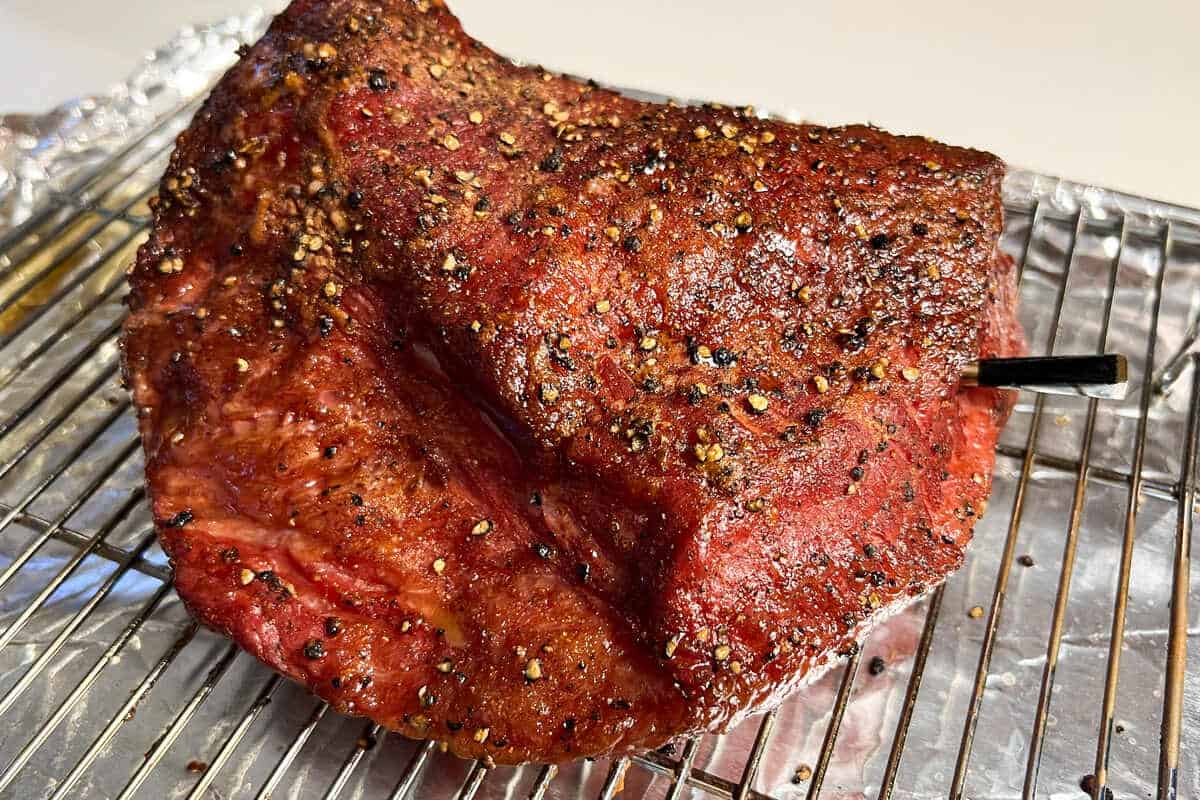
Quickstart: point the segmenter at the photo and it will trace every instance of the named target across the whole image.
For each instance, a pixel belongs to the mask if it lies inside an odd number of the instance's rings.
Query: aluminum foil
[[[282,797],[390,798],[417,746],[333,713],[207,631],[195,632],[169,586],[165,561],[150,536],[133,421],[115,375],[123,271],[144,230],[145,200],[163,166],[171,138],[241,43],[255,40],[267,17],[253,14],[185,31],[146,59],[128,82],[107,96],[74,101],[43,117],[0,116],[0,518],[0,719],[0,797]],[[1110,764],[1110,787],[1120,800],[1153,796],[1155,789],[1180,476],[1191,384],[1189,360],[1200,304],[1200,212],[1015,170],[1004,186],[1008,220],[1002,246],[1025,262],[1021,313],[1034,353],[1123,352],[1130,358],[1131,396],[1099,406],[1036,797],[1081,798],[1080,780],[1093,770],[1133,460],[1149,357],[1164,386],[1148,403],[1143,492],[1139,502]],[[1001,444],[995,491],[964,569],[947,582],[893,797],[933,800],[948,796],[988,619],[970,609],[990,609],[1009,532],[1014,553],[965,783],[965,796],[977,800],[1020,798],[1076,486],[1075,470],[1089,414],[1084,398],[1023,396]],[[869,635],[830,758],[821,796],[846,799],[878,796],[929,605],[925,600],[897,614]],[[763,796],[787,800],[808,796],[846,665],[842,662],[782,706],[753,787]],[[761,721],[754,717],[727,736],[701,738],[690,769],[699,782],[739,781]],[[1179,797],[1200,797],[1200,624],[1191,623]],[[471,780],[472,764],[434,753],[409,796],[449,799]],[[611,766],[601,759],[565,765],[544,797],[596,798]],[[666,797],[683,744],[654,759],[663,769],[630,766],[621,797]],[[527,797],[540,769],[492,770],[477,788],[478,799]],[[1019,527],[1010,528],[1028,444],[1040,455],[1029,467]],[[693,782],[680,796],[710,797]]]
[[[270,17],[257,10],[219,23],[184,29],[169,42],[145,56],[139,68],[107,95],[70,100],[47,114],[0,114],[0,231],[28,220],[35,209],[43,207],[59,193],[70,195],[73,182],[173,108],[202,94],[215,78],[236,59],[235,50],[239,44],[254,42],[265,29]]]

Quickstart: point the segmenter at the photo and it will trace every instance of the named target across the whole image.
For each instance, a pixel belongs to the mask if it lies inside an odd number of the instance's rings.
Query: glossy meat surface
[[[569,758],[657,746],[680,732],[724,729],[753,709],[779,701],[813,668],[849,649],[865,624],[941,582],[959,564],[990,489],[993,446],[1012,399],[999,391],[958,389],[960,368],[975,357],[1020,353],[1011,261],[999,253],[1001,163],[990,155],[863,127],[826,128],[759,119],[746,109],[652,105],[504,60],[467,36],[440,3],[297,0],[222,81],[179,142],[156,202],[156,225],[133,270],[123,363],[140,414],[150,496],[181,595],[196,616],[344,711],[497,763]]]

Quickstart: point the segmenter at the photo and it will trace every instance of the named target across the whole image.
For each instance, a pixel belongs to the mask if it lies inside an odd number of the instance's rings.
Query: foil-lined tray
[[[123,274],[148,222],[146,204],[176,134],[241,43],[256,40],[268,18],[254,14],[185,31],[146,59],[127,83],[108,96],[74,101],[45,116],[0,116],[0,522],[0,797],[39,797],[386,798],[402,787],[418,798],[516,798],[544,788],[544,798],[592,798],[618,786],[607,759],[566,764],[548,784],[540,766],[489,770],[433,752],[415,777],[406,774],[420,746],[332,712],[208,631],[194,630],[173,592],[141,495],[141,456],[115,368]],[[812,796],[819,776],[823,798],[874,797],[894,777],[893,797],[935,800],[951,793],[966,720],[977,721],[964,782],[966,798],[1004,800],[1021,796],[1055,604],[1077,496],[1077,554],[1063,616],[1063,635],[1042,747],[1036,797],[1081,799],[1080,779],[1093,772],[1137,444],[1144,434],[1142,491],[1135,508],[1125,626],[1109,762],[1109,785],[1118,799],[1155,796],[1169,631],[1169,604],[1185,486],[1184,455],[1192,398],[1190,357],[1200,312],[1200,212],[1016,170],[1004,185],[1008,217],[1002,246],[1023,263],[1021,316],[1034,353],[1124,352],[1130,359],[1131,396],[1096,406],[1087,479],[1079,481],[1076,468],[1090,426],[1087,399],[1023,396],[1000,444],[994,494],[963,569],[938,593],[876,627],[849,671],[844,661],[793,697],[777,713],[768,739],[757,716],[731,732],[635,760],[618,787],[628,799],[677,796],[729,797],[760,754],[751,797],[785,800]],[[1178,797],[1200,797],[1200,625],[1189,627]],[[974,687],[984,643],[992,650],[976,711]],[[897,725],[911,713],[903,748],[895,747]],[[989,613],[999,595],[1005,599],[989,639]],[[915,656],[924,656],[919,693],[914,691]]]

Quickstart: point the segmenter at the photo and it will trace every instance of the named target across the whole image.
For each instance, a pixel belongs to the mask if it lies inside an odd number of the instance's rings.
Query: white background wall
[[[1200,0],[1008,0],[872,0],[804,2],[777,0],[449,0],[469,31],[503,52],[613,84],[657,90],[676,96],[752,103],[763,108],[798,111],[808,119],[829,123],[870,121],[897,132],[913,132],[992,150],[1013,164],[1200,207]],[[0,111],[39,110],[77,94],[101,91],[129,71],[143,52],[166,40],[179,25],[215,19],[251,5],[249,0],[0,0]]]

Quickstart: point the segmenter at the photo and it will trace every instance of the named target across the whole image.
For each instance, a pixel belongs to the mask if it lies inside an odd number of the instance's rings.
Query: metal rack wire
[[[677,748],[603,762],[493,770],[440,755],[435,744],[402,742],[374,725],[346,720],[187,619],[170,589],[170,572],[154,541],[140,483],[141,458],[128,399],[118,385],[117,344],[124,270],[148,225],[146,204],[173,137],[195,108],[185,102],[94,170],[73,181],[36,215],[0,239],[0,797],[525,797],[808,798],[844,796],[989,798],[1061,796],[1184,796],[1200,791],[1200,722],[1195,701],[1200,675],[1188,653],[1189,564],[1200,404],[1200,374],[1191,355],[1200,271],[1200,213],[1023,174],[1010,180],[1005,245],[1019,259],[1026,326],[1034,351],[1085,352],[1129,348],[1140,390],[1123,406],[1071,398],[1024,398],[1000,448],[993,508],[981,524],[969,566],[915,607],[877,629],[858,652],[782,708],[755,718],[730,734],[687,740]],[[1177,380],[1191,363],[1191,386]]]

